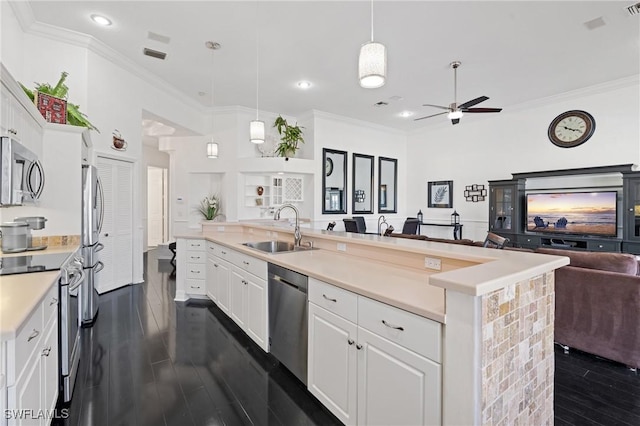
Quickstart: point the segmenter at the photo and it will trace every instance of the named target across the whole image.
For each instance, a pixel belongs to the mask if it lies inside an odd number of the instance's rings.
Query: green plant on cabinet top
[[[61,76],[56,85],[52,87],[49,83],[35,83],[36,85],[34,90],[29,89],[21,83],[19,84],[30,99],[35,102],[37,92],[66,100],[67,98],[69,87],[64,83],[68,75],[68,72],[62,72]],[[98,129],[89,121],[87,116],[79,110],[79,105],[73,104],[67,101],[67,113],[66,118],[69,125],[84,127],[94,130],[100,133]]]
[[[289,125],[284,117],[278,116],[275,121],[273,127],[276,127],[278,132],[281,137],[281,141],[277,147],[276,152],[279,156],[288,158],[289,157],[293,157],[299,148],[299,144],[304,143],[303,132],[304,127],[296,125]]]

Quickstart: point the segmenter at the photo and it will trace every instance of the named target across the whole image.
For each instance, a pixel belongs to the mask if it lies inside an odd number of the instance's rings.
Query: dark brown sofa
[[[566,250],[539,248],[535,252],[570,257],[570,265],[559,268],[555,274],[555,294],[556,298],[555,319],[555,342],[622,363],[633,368],[640,368],[640,281],[638,260],[633,255],[616,253],[584,252]]]

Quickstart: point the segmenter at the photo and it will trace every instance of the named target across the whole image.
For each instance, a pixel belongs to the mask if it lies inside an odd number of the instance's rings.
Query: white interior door
[[[149,247],[155,247],[166,241],[165,227],[166,219],[164,204],[166,199],[165,192],[166,184],[165,186],[166,169],[149,166],[147,172],[147,230],[148,240],[147,242]]]
[[[104,219],[99,241],[104,245],[104,249],[98,253],[99,259],[104,265],[104,269],[96,275],[96,288],[99,294],[133,283],[133,256],[132,252],[133,214],[133,164],[129,162],[102,157],[98,157],[97,166],[104,193]]]

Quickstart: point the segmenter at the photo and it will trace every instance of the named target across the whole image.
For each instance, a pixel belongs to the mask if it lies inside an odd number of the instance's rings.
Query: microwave
[[[0,162],[1,166],[0,181],[0,207],[16,206],[34,202],[40,198],[44,187],[44,170],[36,155],[26,147],[10,137],[3,137],[0,137]]]

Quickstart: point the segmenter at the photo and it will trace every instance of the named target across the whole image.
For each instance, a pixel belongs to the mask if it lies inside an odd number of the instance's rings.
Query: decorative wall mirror
[[[324,170],[322,183],[323,189],[323,203],[322,214],[347,214],[346,196],[347,162],[347,152],[323,148],[323,160]]]
[[[378,213],[397,213],[397,159],[383,157],[379,157],[378,166],[379,175],[378,178]]]
[[[352,205],[352,213],[373,213],[373,188],[374,166],[374,156],[353,153]]]

